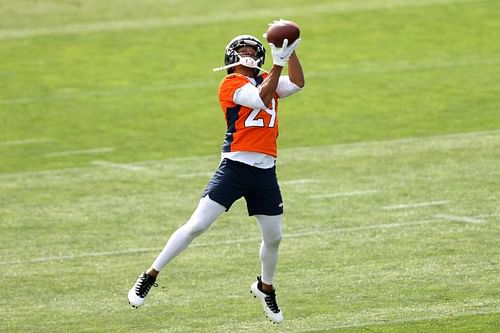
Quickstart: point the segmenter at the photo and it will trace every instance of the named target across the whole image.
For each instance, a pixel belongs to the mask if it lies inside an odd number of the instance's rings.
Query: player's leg
[[[141,274],[134,285],[129,291],[128,296],[130,304],[135,307],[141,306],[151,287],[155,285],[156,277],[163,267],[164,267],[174,258],[187,248],[190,243],[198,236],[207,230],[213,223],[227,208],[210,199],[208,195],[201,199],[196,210],[188,221],[174,232],[169,239],[163,249],[157,257],[149,270]]]
[[[271,216],[261,215],[256,215],[261,232],[262,238],[260,249],[261,267],[261,278],[263,285],[264,291],[272,291],[273,280],[278,261],[279,253],[279,247],[282,236],[282,215]]]
[[[275,168],[257,170],[254,172],[257,176],[255,180],[255,186],[249,194],[245,195],[249,215],[256,216],[261,230],[262,240],[260,248],[261,268],[261,275],[251,286],[251,291],[254,295],[261,303],[268,318],[275,323],[280,323],[283,319],[282,313],[277,304],[275,290],[273,286],[274,277],[278,261],[279,251],[279,247],[282,236],[282,228],[283,206],[281,194],[277,180]]]
[[[255,297],[259,299],[263,306],[266,316],[274,323],[279,323],[283,321],[283,315],[277,303],[275,290],[273,286],[273,281],[278,261],[279,253],[279,247],[282,236],[282,215],[271,216],[261,215],[256,215],[261,230],[262,240],[260,249],[261,267],[261,276],[251,286],[251,291]]]
[[[227,160],[223,160],[220,165],[218,170],[211,179],[203,193],[202,197],[197,208],[187,223],[180,227],[172,234],[164,248],[155,260],[149,270],[141,274],[134,285],[129,291],[129,301],[132,306],[137,307],[144,303],[144,299],[148,293],[151,287],[155,285],[156,277],[162,268],[163,268],[174,258],[187,248],[193,239],[207,230],[220,214],[229,209],[236,200],[242,197],[244,189],[241,188],[241,173],[239,164]]]
[[[182,226],[173,233],[162,251],[153,263],[151,268],[155,271],[158,272],[170,262],[175,257],[188,247],[192,240],[206,231],[213,223],[226,209],[225,207],[205,196],[201,199],[197,208],[189,220]]]

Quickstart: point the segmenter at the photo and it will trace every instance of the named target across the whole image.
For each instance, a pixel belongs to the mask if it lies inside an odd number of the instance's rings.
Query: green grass
[[[500,47],[498,40],[500,1],[404,0],[345,1],[256,1],[250,10],[247,3],[223,1],[148,1],[84,1],[19,1],[0,4],[0,202],[1,332],[496,332],[500,326],[499,210],[500,176]],[[259,271],[257,223],[246,216],[244,202],[239,202],[165,270],[143,309],[132,310],[125,297],[137,274],[151,263],[169,236],[191,214],[211,173],[216,169],[225,127],[215,94],[222,75],[210,71],[221,64],[225,44],[236,34],[249,33],[260,36],[269,21],[280,16],[295,20],[302,26],[303,42],[298,51],[306,73],[306,90],[280,104],[281,123],[278,171],[286,207],[284,235],[276,284],[286,321],[277,327],[268,323],[247,288]]]

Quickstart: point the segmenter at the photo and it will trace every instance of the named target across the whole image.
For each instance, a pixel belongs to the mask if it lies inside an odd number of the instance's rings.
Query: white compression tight
[[[152,266],[156,271],[160,271],[173,259],[188,247],[191,242],[198,236],[205,232],[225,210],[223,206],[212,200],[207,196],[201,199],[195,211],[189,220],[172,234],[167,243],[155,260]],[[262,264],[261,271],[262,281],[267,284],[272,284],[278,260],[279,246],[282,235],[282,215],[273,216],[261,215],[256,215],[257,220],[261,229],[262,239],[260,250],[260,256]]]
[[[282,215],[273,216],[263,215],[256,215],[261,230],[262,240],[260,248],[261,268],[261,279],[263,283],[271,285],[273,284],[273,280],[279,256],[279,245],[282,238]]]
[[[212,200],[207,195],[200,200],[197,208],[189,220],[172,234],[164,248],[155,260],[152,266],[156,271],[160,271],[165,266],[174,258],[187,248],[193,239],[205,232],[213,223],[225,210],[223,206]]]

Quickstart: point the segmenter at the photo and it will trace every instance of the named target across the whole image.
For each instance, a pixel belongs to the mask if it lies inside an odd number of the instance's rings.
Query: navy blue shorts
[[[239,162],[227,159],[223,159],[218,169],[209,182],[201,197],[209,195],[210,199],[224,206],[228,211],[234,202],[242,197],[246,199],[248,213],[250,216],[255,215],[279,215],[283,213],[283,207],[282,198],[276,175],[276,167],[265,169],[255,167]]]

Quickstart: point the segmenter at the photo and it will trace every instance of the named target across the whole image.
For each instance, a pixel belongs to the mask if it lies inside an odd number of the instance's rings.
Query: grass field
[[[255,1],[251,3],[221,0],[211,1],[22,1],[0,2],[0,264],[0,332],[487,332],[500,332],[500,41],[500,1],[449,0]],[[215,93],[223,74],[210,71],[222,63],[224,46],[235,34],[248,33],[260,36],[271,20],[282,16],[301,24],[303,41],[298,52],[306,73],[306,90],[280,103],[279,176],[286,207],[284,234],[276,282],[278,298],[286,320],[280,325],[271,325],[247,290],[259,271],[257,223],[246,215],[244,202],[239,202],[166,269],[144,307],[134,311],[127,303],[126,294],[137,275],[151,263],[171,233],[190,216],[207,181],[217,167],[225,126]]]

